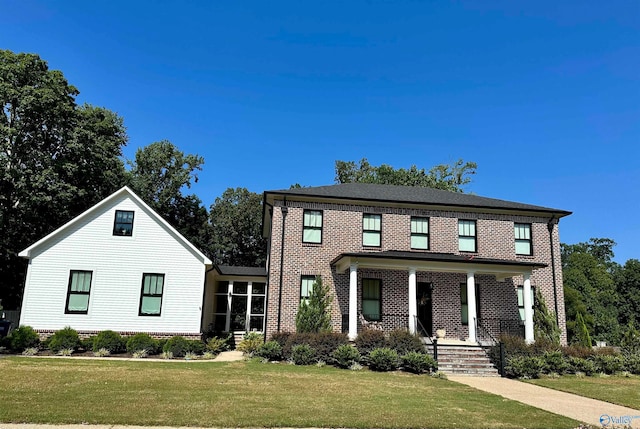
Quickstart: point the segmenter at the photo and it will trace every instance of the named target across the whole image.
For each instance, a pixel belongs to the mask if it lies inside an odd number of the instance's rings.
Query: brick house
[[[436,330],[445,329],[446,337],[474,342],[497,336],[503,332],[518,333],[533,342],[533,292],[537,287],[551,312],[557,315],[562,342],[567,343],[558,230],[559,219],[571,213],[562,210],[426,188],[354,183],[264,192],[264,235],[269,238],[266,324],[265,329],[267,337],[276,331],[295,331],[295,318],[301,299],[307,295],[315,277],[320,276],[333,295],[332,318],[334,330],[346,332],[352,340],[365,326],[386,330],[403,327],[426,336],[432,336]]]

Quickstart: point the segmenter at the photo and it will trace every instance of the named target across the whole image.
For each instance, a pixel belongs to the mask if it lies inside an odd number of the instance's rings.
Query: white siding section
[[[125,193],[73,225],[63,233],[55,236],[32,251],[24,293],[20,324],[29,325],[36,329],[58,329],[68,326],[78,330],[103,330],[175,333],[199,333],[204,289],[205,267],[201,257],[188,247],[171,231],[155,219],[154,215]],[[65,314],[65,310],[70,270],[84,270],[93,271],[88,314]],[[138,316],[143,273],[164,273],[165,281],[160,316]],[[131,210],[135,212],[132,237],[112,236],[116,210]]]

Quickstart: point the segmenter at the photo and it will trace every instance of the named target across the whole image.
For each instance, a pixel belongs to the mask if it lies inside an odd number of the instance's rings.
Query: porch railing
[[[524,327],[523,322],[518,319],[509,319],[487,318],[478,318],[478,325],[480,328],[477,332],[483,331],[482,335],[486,335],[488,339],[492,338],[497,344],[497,339],[502,335],[507,335],[516,336],[524,338]]]
[[[369,329],[385,331],[391,331],[395,329],[408,329],[409,327],[407,314],[389,314],[385,313],[373,315],[369,315],[360,313],[358,315],[358,333],[365,329]],[[342,314],[342,332],[345,333],[349,331],[349,314]]]

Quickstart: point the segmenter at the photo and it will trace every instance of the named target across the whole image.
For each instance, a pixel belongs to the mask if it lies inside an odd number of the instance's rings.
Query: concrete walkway
[[[634,409],[555,390],[505,378],[491,377],[448,376],[448,379],[486,392],[491,393],[557,414],[572,418],[579,421],[600,427],[627,427],[640,428],[640,411]]]

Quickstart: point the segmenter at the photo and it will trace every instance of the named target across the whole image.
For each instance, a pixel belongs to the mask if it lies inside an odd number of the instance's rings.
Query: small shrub
[[[573,372],[578,376],[580,374],[587,375],[589,376],[595,373],[597,370],[596,366],[592,360],[579,357],[573,357],[568,357],[569,370]]]
[[[583,346],[576,344],[571,345],[562,348],[563,354],[568,357],[572,357],[586,359],[590,358],[595,355],[592,348]]]
[[[105,349],[112,353],[118,353],[124,350],[126,346],[124,341],[120,334],[111,330],[107,330],[101,332],[93,338],[92,350],[95,352],[99,351],[101,349]]]
[[[287,358],[289,356],[284,356],[285,350],[285,348],[290,338],[293,334],[288,332],[276,332],[271,335],[270,339],[279,343],[283,352],[283,357]]]
[[[193,352],[189,351],[188,350],[185,354],[184,359],[187,360],[197,360],[199,355]],[[200,340],[196,340],[199,341],[200,343]]]
[[[349,344],[342,344],[333,352],[332,357],[333,361],[335,365],[341,368],[350,368],[354,364],[360,362],[361,357],[359,351],[353,346]]]
[[[126,348],[127,352],[133,354],[140,351],[145,350],[149,354],[155,354],[159,351],[159,346],[158,342],[154,339],[147,333],[138,333],[128,338],[126,342]]]
[[[375,371],[392,371],[398,369],[400,363],[398,354],[396,351],[386,347],[374,349],[369,355],[368,364],[369,364],[369,368]]]
[[[545,373],[547,370],[544,360],[540,357],[534,356],[515,356],[508,359],[505,368],[505,372],[508,377],[528,379],[539,378],[541,374]]]
[[[559,374],[563,374],[568,371],[569,365],[561,351],[546,351],[542,357],[545,361],[546,371]]]
[[[424,344],[419,336],[412,334],[407,329],[396,329],[388,333],[387,343],[388,347],[396,351],[400,355],[404,355],[410,352],[424,353],[426,350]]]
[[[270,340],[261,345],[256,352],[256,355],[268,361],[278,361],[282,359],[282,348],[278,342],[274,340]]]
[[[30,347],[23,350],[22,353],[23,356],[34,356],[38,354],[38,348],[34,347]]]
[[[418,374],[429,372],[429,373],[434,372],[437,368],[437,363],[433,357],[425,353],[422,353],[411,351],[401,357],[401,362],[402,368],[406,371]]]
[[[217,354],[210,351],[205,351],[202,356],[202,359],[206,360],[210,360],[215,358],[217,355]]]
[[[309,365],[313,364],[316,360],[316,355],[315,351],[312,347],[307,344],[300,344],[292,347],[291,352],[291,358],[292,362],[296,365]]]
[[[215,336],[211,337],[207,340],[205,349],[209,352],[216,355],[222,352],[230,349],[229,338],[232,338],[232,335],[230,335],[225,338]]]
[[[25,325],[19,327],[11,332],[9,339],[9,345],[10,349],[16,352],[20,352],[28,348],[38,347],[40,343],[40,340],[38,335],[32,327]]]
[[[602,372],[606,374],[614,374],[623,370],[624,368],[624,362],[622,356],[616,355],[601,354],[597,354],[594,358],[594,363],[596,367],[596,372]]]
[[[85,351],[93,351],[93,343],[96,336],[87,336],[89,337],[81,338],[80,341],[80,349],[84,350]]]
[[[74,349],[70,348],[63,348],[59,350],[58,349],[57,355],[62,356],[71,356],[74,351]]]
[[[201,355],[205,350],[205,344],[200,340],[186,340],[188,341],[187,348],[187,352],[189,352],[196,355]]]
[[[355,344],[362,356],[363,360],[367,361],[370,354],[373,350],[380,348],[384,348],[386,345],[386,340],[383,332],[381,331],[369,329],[366,329],[359,333],[355,340]]]
[[[148,357],[148,353],[146,349],[140,349],[142,350],[137,350],[132,353],[133,358],[139,359]]]
[[[350,365],[348,369],[354,371],[359,371],[363,369],[363,366],[360,364],[355,362],[351,365]]]
[[[69,349],[73,352],[79,348],[81,344],[77,331],[70,327],[66,327],[54,333],[50,338],[48,342],[48,346],[51,351],[58,354],[61,350],[65,350]]]
[[[347,334],[331,332],[322,332],[320,333],[315,333],[309,334],[308,340],[310,345],[316,352],[317,359],[322,360],[328,363],[333,363],[333,352],[340,346],[349,343]]]
[[[184,357],[189,350],[190,345],[188,340],[182,336],[177,335],[170,338],[165,344],[163,348],[163,352],[171,353],[172,357]]]
[[[322,360],[318,360],[316,364],[316,367],[322,368],[322,367],[326,366],[326,362]]]
[[[238,345],[236,349],[251,357],[253,356],[260,346],[264,343],[264,339],[263,335],[256,332],[247,332],[244,336],[242,341]]]
[[[93,353],[95,357],[105,357],[110,356],[111,352],[107,349],[106,348],[102,348],[100,349],[93,352]]]
[[[174,357],[173,353],[170,351],[163,351],[161,355],[162,358],[165,359],[173,359]]]
[[[627,355],[626,354],[624,363],[625,369],[629,372],[633,374],[640,375],[640,354],[634,354],[632,355]]]

